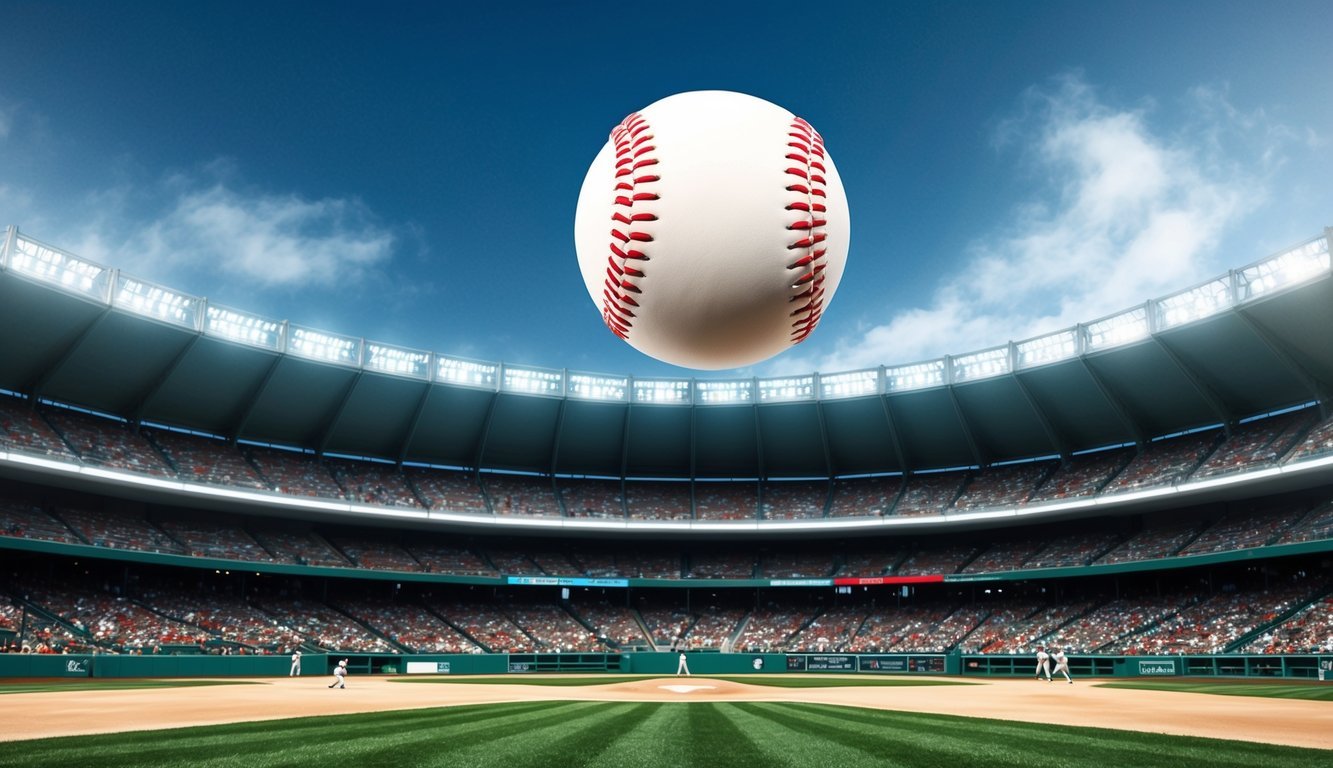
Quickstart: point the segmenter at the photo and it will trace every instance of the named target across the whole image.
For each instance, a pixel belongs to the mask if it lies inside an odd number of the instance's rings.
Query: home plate
[[[663,685],[658,687],[675,693],[686,694],[704,690],[715,690],[717,686],[705,685]]]

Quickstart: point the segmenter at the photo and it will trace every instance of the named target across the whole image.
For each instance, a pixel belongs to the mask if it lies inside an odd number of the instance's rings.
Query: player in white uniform
[[[301,652],[298,650],[293,652],[291,659],[292,659],[292,663],[289,676],[300,676],[301,672]]]
[[[691,674],[688,667],[686,654],[683,651],[679,656],[679,661],[678,665],[677,676],[683,675],[688,676]]]
[[[1069,684],[1073,684],[1072,678],[1070,677],[1068,669],[1068,660],[1063,650],[1058,648],[1051,657],[1055,664],[1054,672],[1064,675]]]
[[[327,687],[334,688],[346,689],[345,680],[347,664],[347,658],[339,662],[334,671],[335,681]]]
[[[1049,655],[1042,646],[1037,646],[1037,653],[1036,677],[1039,679],[1044,678],[1047,682],[1051,682],[1051,675]]]

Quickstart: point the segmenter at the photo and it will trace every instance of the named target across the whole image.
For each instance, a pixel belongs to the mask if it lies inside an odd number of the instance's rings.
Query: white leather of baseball
[[[850,237],[848,207],[839,175],[818,134],[804,120],[767,101],[735,92],[699,91],[667,97],[625,118],[594,160],[582,185],[575,217],[575,245],[586,288],[611,331],[643,353],[674,365],[710,371],[758,363],[805,339],[813,331],[841,281]]]

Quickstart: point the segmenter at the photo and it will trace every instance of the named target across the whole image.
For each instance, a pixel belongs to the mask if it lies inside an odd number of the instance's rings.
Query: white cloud
[[[212,271],[249,281],[258,287],[277,288],[331,285],[349,279],[356,279],[392,258],[394,235],[376,224],[367,208],[356,200],[338,199],[307,200],[294,196],[246,195],[220,184],[204,189],[189,190],[179,195],[165,214],[136,230],[114,257],[115,263],[131,266],[138,265]]]
[[[1292,137],[1259,114],[1240,114],[1217,90],[1199,89],[1189,95],[1191,122],[1176,134],[1164,135],[1150,127],[1153,105],[1121,110],[1106,105],[1080,76],[1068,76],[1049,89],[1034,89],[1025,95],[1019,115],[1001,125],[996,135],[998,148],[1017,147],[1032,178],[1052,179],[1052,188],[1017,207],[1004,231],[985,233],[973,240],[966,268],[943,277],[926,305],[897,311],[885,318],[868,318],[864,330],[823,356],[782,358],[779,373],[806,370],[838,371],[901,363],[978,350],[1093,320],[1216,274],[1233,265],[1212,263],[1220,237],[1265,199],[1267,174],[1281,159],[1280,147]]]

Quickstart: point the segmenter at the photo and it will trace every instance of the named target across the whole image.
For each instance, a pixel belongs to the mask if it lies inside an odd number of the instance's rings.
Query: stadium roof
[[[902,472],[995,464],[1143,441],[1317,401],[1326,409],[1333,400],[1333,286],[1329,249],[1333,229],[1293,248],[1185,290],[1073,328],[987,350],[877,369],[766,379],[642,379],[478,361],[342,336],[209,304],[206,300],[137,279],[31,239],[11,227],[0,251],[0,388],[126,419],[326,453],[456,467],[591,476],[661,478],[792,478]]]

